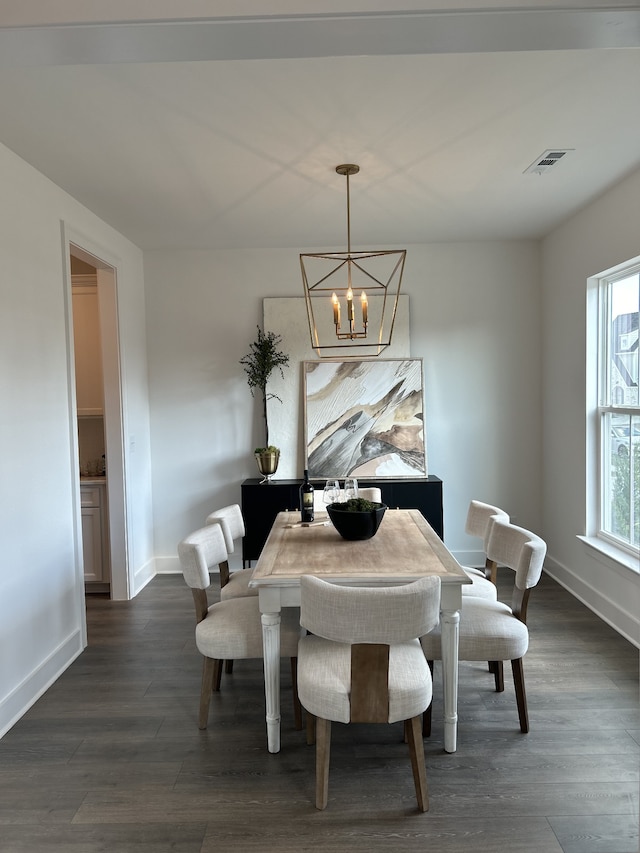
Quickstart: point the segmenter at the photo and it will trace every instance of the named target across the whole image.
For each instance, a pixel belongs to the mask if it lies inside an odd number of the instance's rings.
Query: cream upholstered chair
[[[377,487],[366,487],[360,488],[359,486],[358,491],[358,497],[374,502],[382,502],[382,498],[381,489]]]
[[[466,584],[462,586],[462,595],[476,597],[497,601],[496,574],[496,563],[486,558],[486,547],[491,525],[495,519],[509,523],[509,515],[499,508],[476,500],[471,500],[468,510],[465,527],[465,533],[482,539],[485,552],[485,567],[481,569],[469,567],[462,567],[472,581],[471,585]]]
[[[524,680],[523,659],[529,645],[529,634],[526,624],[527,607],[531,590],[540,580],[547,545],[540,537],[523,528],[496,519],[492,524],[486,547],[487,558],[514,571],[515,581],[511,607],[501,602],[469,597],[463,599],[459,627],[459,661],[494,661],[495,686],[498,692],[504,691],[503,660],[511,660],[521,732],[526,733],[530,730]],[[441,659],[441,638],[439,625],[420,639],[427,661]],[[430,708],[425,719],[425,735],[430,732]]]
[[[208,515],[206,519],[206,525],[215,524],[221,525],[228,554],[234,553],[236,541],[241,540],[245,534],[245,527],[240,505],[232,504],[215,511]],[[253,569],[243,569],[230,573],[227,558],[219,564],[221,595],[221,601],[230,598],[259,595],[257,589],[249,589],[249,583],[253,575]]]
[[[465,567],[465,571],[469,574],[476,574],[491,580],[495,585],[497,580],[496,574],[497,566],[496,561],[490,559],[486,554],[486,542],[491,522],[496,519],[503,522],[510,523],[510,517],[505,511],[495,506],[472,499],[469,506],[465,527],[465,533],[482,539],[485,547],[485,567],[482,569]]]
[[[417,639],[439,621],[440,579],[432,576],[402,586],[378,588],[348,587],[332,584],[311,576],[301,576],[301,625],[312,633],[300,639],[298,658],[298,691],[302,706],[316,718],[316,808],[323,809],[327,806],[331,731],[331,721],[378,723],[405,721],[405,732],[409,745],[416,795],[420,810],[428,811],[428,798],[424,754],[421,730],[421,715],[431,702],[432,692],[431,673]]]
[[[206,591],[210,585],[210,569],[226,559],[226,548],[221,524],[212,524],[193,532],[179,543],[178,552],[185,581],[192,591],[196,613],[195,645],[204,657],[198,728],[205,729],[207,725],[211,693],[220,689],[223,660],[263,658],[262,628],[257,596],[232,598],[209,605]],[[296,664],[298,640],[300,635],[298,608],[283,608],[281,616],[280,645],[281,656],[291,658],[292,674],[294,686],[294,707],[296,728],[301,728],[301,713],[296,690]]]

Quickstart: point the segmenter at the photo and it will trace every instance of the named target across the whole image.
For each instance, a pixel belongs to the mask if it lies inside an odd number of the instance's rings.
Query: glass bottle
[[[312,522],[314,519],[314,486],[310,483],[307,469],[304,470],[304,481],[300,488],[301,522]]]

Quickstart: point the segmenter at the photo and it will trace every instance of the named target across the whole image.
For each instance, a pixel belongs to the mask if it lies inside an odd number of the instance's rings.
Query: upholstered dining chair
[[[492,661],[496,692],[504,691],[503,660],[511,660],[521,733],[530,731],[524,679],[523,659],[529,645],[529,632],[526,624],[527,608],[531,591],[539,581],[546,552],[546,544],[541,538],[525,529],[497,519],[492,523],[486,546],[487,559],[510,569],[515,573],[511,608],[502,602],[470,597],[463,598],[459,627],[459,661]],[[430,663],[441,658],[441,643],[440,628],[438,624],[431,632],[420,639],[425,656]],[[424,734],[430,734],[431,707],[425,716]]]
[[[192,591],[196,614],[195,640],[197,648],[204,657],[198,725],[201,730],[207,728],[211,693],[220,689],[223,660],[256,659],[263,657],[262,627],[257,596],[248,596],[228,599],[209,605],[206,590],[211,586],[210,569],[226,559],[226,549],[222,525],[212,524],[193,532],[178,544],[178,554],[185,581]],[[283,608],[281,615],[280,640],[280,656],[290,658],[294,692],[294,711],[296,728],[302,729],[302,717],[296,689],[298,640],[300,635],[298,608]]]
[[[245,527],[241,509],[238,504],[233,504],[221,508],[209,514],[206,519],[206,525],[215,524],[221,525],[228,555],[234,553],[235,543],[243,538],[245,534]],[[257,589],[249,588],[249,583],[253,575],[253,569],[240,569],[230,573],[228,562],[226,558],[219,566],[221,594],[220,592],[221,601],[230,598],[259,595]]]
[[[465,533],[483,539],[483,549],[485,553],[485,565],[482,569],[464,566],[463,568],[473,584],[466,584],[462,586],[462,595],[467,596],[478,597],[495,601],[497,597],[496,574],[496,563],[486,558],[486,547],[491,525],[495,519],[509,523],[509,515],[498,507],[472,499],[469,506],[465,526]]]
[[[429,577],[401,586],[376,588],[350,587],[329,583],[307,574],[301,578],[301,625],[311,633],[300,639],[298,657],[298,690],[301,704],[315,719],[316,761],[316,808],[323,809],[327,806],[332,721],[375,723],[405,722],[405,736],[408,741],[417,801],[420,811],[428,811],[428,797],[424,753],[421,730],[422,714],[431,702],[432,690],[431,674],[418,639],[424,632],[432,629],[439,619],[440,581],[439,577]]]
[[[382,495],[380,487],[358,487],[358,497],[374,502],[382,502]]]

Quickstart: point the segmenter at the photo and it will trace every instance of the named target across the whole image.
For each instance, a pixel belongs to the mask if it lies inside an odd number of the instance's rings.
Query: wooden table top
[[[470,583],[468,576],[418,510],[388,509],[375,536],[367,541],[345,541],[331,524],[306,527],[299,526],[300,512],[282,512],[278,514],[263,550],[254,570],[251,586],[285,586],[296,584],[302,574],[313,574],[336,582],[361,583],[404,583],[426,576],[438,575],[443,583]]]

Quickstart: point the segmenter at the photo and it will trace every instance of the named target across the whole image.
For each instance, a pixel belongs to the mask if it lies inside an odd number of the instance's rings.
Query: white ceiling
[[[186,20],[201,12],[202,2],[182,3],[180,22],[153,22],[145,0],[126,0],[130,18],[138,8],[140,24],[109,24],[101,4],[83,2],[83,19],[70,1],[67,5],[83,26],[35,27],[48,19],[24,17],[43,4],[4,3],[0,16],[0,140],[142,248],[341,247],[345,241],[345,180],[334,173],[337,163],[358,162],[362,172],[351,179],[352,239],[355,248],[373,245],[401,246],[417,242],[539,237],[640,164],[640,3],[602,10],[477,11],[469,1],[464,12],[383,12],[383,0],[352,0],[348,14],[302,15],[306,0],[271,2],[272,15],[253,16],[257,2],[244,2],[242,18],[217,3],[215,20]],[[522,173],[546,149],[574,149],[544,176]],[[107,9],[125,19],[115,1]]]

